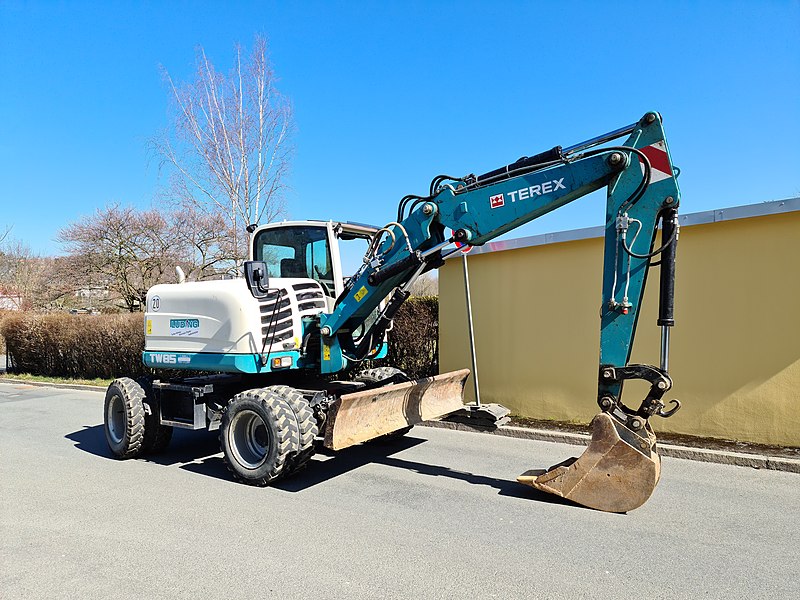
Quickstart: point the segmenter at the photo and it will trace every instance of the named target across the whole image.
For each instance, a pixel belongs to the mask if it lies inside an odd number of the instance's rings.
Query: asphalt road
[[[546,467],[578,452],[579,447],[420,427],[397,443],[357,447],[334,456],[318,456],[304,473],[273,488],[253,488],[231,482],[213,434],[179,432],[168,452],[154,460],[115,461],[109,457],[102,429],[102,394],[1,383],[0,388],[0,598],[273,598],[290,599],[631,598],[800,598],[800,493],[800,475],[665,458],[661,483],[647,505],[626,515],[606,514],[574,506],[515,483],[515,476],[528,469]]]

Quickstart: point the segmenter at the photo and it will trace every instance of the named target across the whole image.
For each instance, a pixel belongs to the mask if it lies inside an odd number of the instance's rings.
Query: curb
[[[689,447],[666,444],[658,444],[659,453],[662,457],[666,457],[729,465],[795,473],[800,474],[800,460]],[[590,439],[589,435],[559,431],[517,427],[513,426],[503,426],[493,431],[480,430],[463,424],[440,421],[429,421],[418,424],[429,427],[488,434],[527,440],[553,442],[587,447]],[[75,384],[64,384],[1,378],[0,383],[17,384],[73,390],[81,390],[97,392],[103,392],[106,388],[98,386]]]
[[[695,448],[665,444],[658,444],[660,456],[705,462],[795,473],[800,474],[800,460],[699,448]],[[419,424],[424,426],[462,431],[466,431],[514,438],[561,443],[582,446],[588,445],[590,439],[589,435],[566,432],[508,426],[503,426],[493,431],[479,430],[463,424],[440,421],[431,421]]]

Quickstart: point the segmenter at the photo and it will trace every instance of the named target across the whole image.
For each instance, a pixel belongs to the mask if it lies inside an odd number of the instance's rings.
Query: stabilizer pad
[[[496,404],[483,404],[479,407],[472,405],[467,405],[456,412],[446,417],[444,421],[462,424],[480,430],[493,430],[510,422],[510,410],[502,405]]]

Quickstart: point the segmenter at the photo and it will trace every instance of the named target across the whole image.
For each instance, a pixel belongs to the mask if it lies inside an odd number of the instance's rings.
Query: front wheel
[[[104,407],[104,426],[105,434],[110,450],[117,458],[124,459],[133,458],[140,455],[142,451],[145,432],[145,413],[143,402],[145,395],[142,387],[130,378],[120,378],[113,381],[107,390]]]
[[[294,414],[297,423],[299,440],[298,451],[286,465],[286,471],[295,472],[303,468],[315,453],[315,440],[318,434],[318,424],[313,411],[300,391],[288,386],[271,386],[262,390],[268,391],[278,396],[290,407]]]
[[[226,464],[236,478],[245,483],[263,486],[279,478],[287,465],[298,452],[300,447],[300,438],[296,417],[289,405],[278,394],[268,389],[254,389],[237,394],[231,401],[222,417],[220,441]]]

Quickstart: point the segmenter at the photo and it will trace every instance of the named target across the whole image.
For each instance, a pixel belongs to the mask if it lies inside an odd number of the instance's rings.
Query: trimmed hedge
[[[387,357],[378,361],[374,361],[375,365],[393,366],[402,370],[413,379],[435,375],[439,373],[438,332],[438,297],[412,297],[403,304],[395,317],[393,327],[389,334],[389,349]]]
[[[143,314],[96,315],[40,314],[21,313],[5,318],[0,331],[5,339],[10,360],[10,370],[38,375],[85,379],[102,378],[107,379],[125,375],[139,375],[146,371],[141,362],[141,351],[144,345]]]
[[[11,371],[48,376],[86,379],[97,378],[109,379],[121,376],[137,376],[149,371],[141,364],[141,352],[144,346],[143,313],[108,315],[85,315],[13,313],[0,321],[0,333],[6,341]],[[373,363],[398,367],[414,378],[429,376],[438,373],[438,297],[413,297],[404,304],[396,316],[387,358]]]
[[[0,309],[0,354],[5,354],[6,350],[5,339],[2,334],[2,328],[4,320],[13,312]],[[5,368],[5,363],[0,364],[0,368]]]

